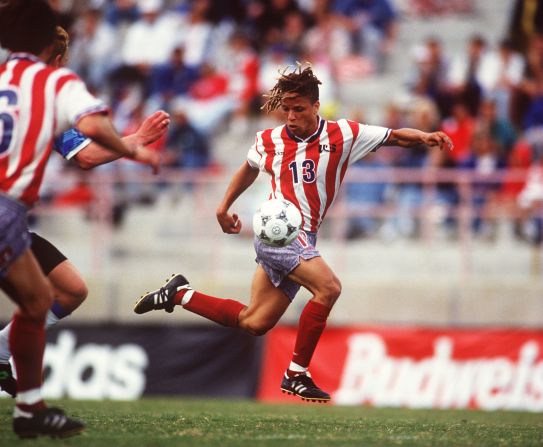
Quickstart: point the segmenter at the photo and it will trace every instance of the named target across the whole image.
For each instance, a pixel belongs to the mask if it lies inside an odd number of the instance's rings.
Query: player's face
[[[284,113],[287,126],[292,133],[298,137],[304,139],[313,134],[316,130],[318,123],[317,119],[319,106],[320,105],[319,101],[312,103],[308,98],[293,94],[286,93],[282,99],[280,110]]]

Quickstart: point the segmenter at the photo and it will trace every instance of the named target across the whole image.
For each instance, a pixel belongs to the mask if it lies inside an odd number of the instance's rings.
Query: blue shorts
[[[11,199],[4,195],[0,194],[0,278],[5,276],[6,272],[10,265],[30,247],[31,240],[27,225],[27,208],[20,203]]]
[[[295,269],[300,263],[300,259],[308,260],[321,255],[315,247],[317,238],[315,233],[301,231],[297,239],[290,244],[284,247],[275,247],[269,246],[263,243],[255,235],[254,242],[254,246],[256,253],[256,262],[261,265],[274,286],[282,290],[287,296],[292,301],[299,290],[301,286],[287,277],[291,271]]]

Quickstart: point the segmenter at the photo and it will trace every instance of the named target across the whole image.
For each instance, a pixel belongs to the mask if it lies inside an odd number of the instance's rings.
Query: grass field
[[[539,414],[514,412],[445,411],[390,409],[320,405],[271,405],[245,401],[195,400],[187,399],[147,399],[131,402],[99,402],[73,401],[51,402],[66,409],[70,414],[86,421],[88,427],[83,435],[63,440],[52,440],[48,438],[20,441],[11,431],[12,400],[0,399],[0,446],[30,445],[35,447],[47,445],[89,447],[192,446],[205,447],[252,446],[471,446],[543,446],[543,416]]]

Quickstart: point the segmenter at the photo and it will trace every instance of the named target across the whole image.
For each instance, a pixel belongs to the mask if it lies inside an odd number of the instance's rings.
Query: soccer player
[[[283,391],[309,401],[325,402],[330,400],[330,395],[315,384],[308,370],[313,353],[324,329],[331,309],[341,293],[341,283],[315,247],[318,229],[338,192],[348,166],[383,145],[408,147],[423,144],[429,147],[452,148],[451,139],[442,132],[425,133],[419,130],[406,128],[394,130],[382,127],[362,124],[343,119],[336,122],[322,119],[319,115],[319,81],[310,67],[301,67],[289,73],[283,72],[272,90],[264,107],[269,112],[278,108],[284,113],[285,125],[258,132],[246,159],[234,175],[216,212],[217,219],[224,233],[239,234],[242,225],[237,214],[228,212],[233,203],[255,180],[261,170],[271,176],[271,198],[285,198],[298,207],[303,217],[302,230],[298,238],[288,246],[281,248],[269,247],[255,237],[254,242],[258,264],[252,283],[250,302],[246,305],[234,300],[209,296],[192,289],[183,275],[175,275],[161,288],[142,296],[133,309],[138,314],[160,309],[172,312],[176,305],[225,326],[238,327],[253,335],[261,335],[272,329],[285,311],[302,285],[314,295],[301,312],[292,360],[285,373],[280,386]]]
[[[87,285],[73,264],[69,262],[65,255],[46,239],[35,233],[31,232],[31,250],[44,274],[50,281],[53,287],[55,300],[47,315],[45,324],[46,328],[54,325],[61,319],[65,318],[81,305],[87,296]],[[72,128],[55,139],[53,149],[68,160],[73,159],[82,169],[89,169],[116,159],[121,156],[104,148],[83,135],[77,129]],[[135,133],[121,139],[130,148],[149,145],[161,137],[166,131],[170,122],[168,113],[159,110],[145,120]],[[15,398],[16,392],[16,383],[9,361],[11,354],[9,347],[9,335],[12,324],[7,324],[0,332],[0,388]],[[55,46],[48,65],[57,68],[64,66],[66,62],[69,44],[69,36],[63,28],[57,26],[56,33]],[[0,286],[9,296],[15,292],[6,281],[0,278]]]
[[[54,50],[57,17],[45,0],[9,0],[0,3],[0,45],[11,52],[7,62],[0,66],[0,275],[13,290],[9,296],[18,306],[12,321],[9,343],[17,375],[17,391],[13,419],[13,429],[19,437],[54,436],[70,436],[83,431],[84,423],[66,416],[62,410],[46,406],[41,395],[43,353],[45,346],[44,324],[47,312],[52,305],[54,294],[50,281],[45,277],[30,249],[31,240],[27,225],[27,210],[36,202],[47,161],[51,151],[54,137],[73,126],[108,150],[122,156],[127,156],[158,169],[159,158],[157,153],[142,147],[128,148],[116,133],[103,103],[88,92],[83,82],[71,71],[48,66]]]

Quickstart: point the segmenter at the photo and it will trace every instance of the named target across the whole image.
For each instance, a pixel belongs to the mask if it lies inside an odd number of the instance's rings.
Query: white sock
[[[11,353],[9,347],[9,334],[11,327],[11,321],[0,331],[0,363],[7,364],[11,356]]]
[[[193,295],[195,291],[193,289],[189,289],[184,295],[182,299],[181,304],[183,306],[187,304],[189,302]]]
[[[294,362],[291,361],[289,366],[288,369],[293,372],[302,373],[307,372],[308,368],[307,367],[303,367]]]
[[[59,317],[54,314],[51,310],[49,310],[46,317],[45,325],[45,329],[46,329],[57,324],[60,319]]]
[[[11,356],[9,345],[9,335],[12,323],[10,321],[0,332],[0,363],[7,364]],[[46,329],[58,323],[58,321],[61,319],[53,313],[53,312],[49,310],[46,317],[45,326]]]

